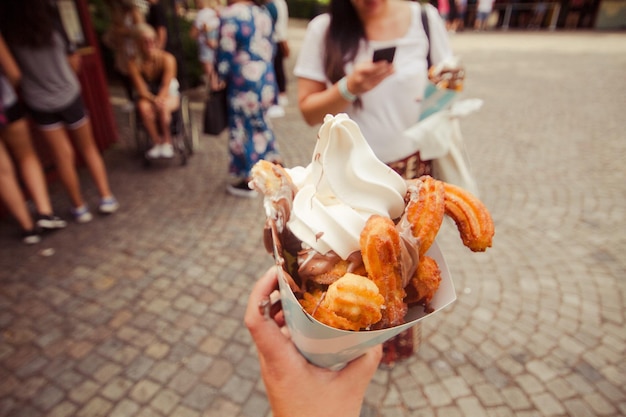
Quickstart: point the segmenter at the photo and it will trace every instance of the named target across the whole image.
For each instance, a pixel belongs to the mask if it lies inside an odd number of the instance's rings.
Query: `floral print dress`
[[[249,3],[234,3],[221,12],[220,40],[217,59],[217,68],[221,79],[227,82],[227,91],[229,130],[230,173],[241,179],[249,179],[252,166],[259,160],[279,161],[279,157],[275,145],[275,136],[269,124],[266,111],[274,102],[277,89],[273,64],[272,22],[268,13],[260,7]]]

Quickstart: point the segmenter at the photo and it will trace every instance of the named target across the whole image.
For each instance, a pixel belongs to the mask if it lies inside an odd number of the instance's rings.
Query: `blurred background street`
[[[451,306],[424,321],[422,347],[410,360],[378,371],[369,388],[361,416],[479,417],[626,416],[626,258],[626,140],[626,34],[605,32],[465,32],[451,35],[453,47],[466,66],[467,77],[463,97],[484,99],[483,109],[460,122],[483,200],[492,213],[497,228],[493,247],[484,254],[473,254],[462,245],[455,230],[445,226],[438,238],[451,272],[458,298]],[[82,225],[73,223],[34,246],[25,246],[18,240],[18,226],[9,218],[0,218],[0,417],[78,416],[143,417],[270,417],[254,347],[242,319],[251,284],[273,261],[262,245],[263,212],[261,199],[239,199],[224,193],[227,176],[227,137],[200,136],[187,166],[164,162],[145,168],[135,153],[121,89],[111,85],[112,102],[122,140],[104,153],[113,189],[122,206],[118,213]],[[297,108],[295,80],[291,75],[285,118],[272,119],[286,166],[308,165],[319,128],[306,126]],[[299,49],[306,22],[294,19],[290,22],[291,70]],[[69,202],[59,183],[50,185],[55,211],[68,218]],[[93,208],[98,200],[91,179],[83,172],[83,189]],[[200,129],[201,101],[191,102],[196,129]]]

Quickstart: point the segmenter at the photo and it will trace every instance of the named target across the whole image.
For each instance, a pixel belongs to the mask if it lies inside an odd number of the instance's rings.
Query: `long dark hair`
[[[54,19],[54,9],[49,0],[2,0],[0,3],[0,29],[8,45],[13,46],[25,46],[34,48],[38,48],[51,45],[53,41]]]
[[[350,0],[331,0],[329,7],[330,23],[325,39],[325,45],[324,66],[326,75],[331,82],[335,83],[345,75],[344,68],[345,64],[355,59],[358,49],[360,40],[365,38],[365,32],[364,27],[355,9]]]

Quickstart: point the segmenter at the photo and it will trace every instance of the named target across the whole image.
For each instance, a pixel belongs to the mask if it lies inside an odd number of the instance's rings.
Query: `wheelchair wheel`
[[[198,134],[193,127],[191,116],[189,98],[187,95],[183,94],[181,97],[182,134],[182,138],[186,149],[187,149],[188,155],[192,155],[194,152],[194,148],[197,138],[194,136]]]

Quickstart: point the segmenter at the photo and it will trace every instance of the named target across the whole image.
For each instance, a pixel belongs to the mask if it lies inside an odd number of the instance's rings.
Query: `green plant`
[[[106,5],[104,0],[89,0],[88,7],[93,26],[94,31],[98,40],[98,45],[100,50],[105,72],[109,79],[114,79],[114,61],[113,52],[103,44],[102,39],[109,26],[110,18],[108,7]]]
[[[310,19],[316,15],[324,12],[329,4],[330,0],[287,0],[288,5],[289,9],[289,13],[290,17],[295,18]]]

